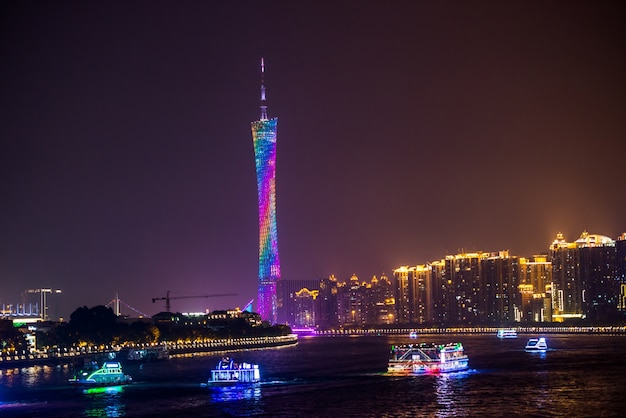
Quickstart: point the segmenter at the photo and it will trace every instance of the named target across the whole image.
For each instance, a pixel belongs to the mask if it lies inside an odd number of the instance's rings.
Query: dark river
[[[261,384],[241,389],[225,388],[209,388],[205,384],[211,370],[222,354],[203,354],[173,357],[169,360],[142,364],[124,364],[124,371],[135,380],[129,386],[86,390],[70,387],[66,382],[74,370],[69,366],[38,366],[0,370],[0,417],[234,417],[245,416],[290,417],[614,417],[626,415],[626,336],[566,335],[548,335],[549,351],[543,354],[524,352],[524,346],[529,336],[500,340],[494,335],[420,335],[416,341],[403,336],[319,337],[302,338],[296,346],[281,348],[229,353],[235,360],[259,364],[263,380]],[[418,342],[462,342],[470,359],[470,371],[439,376],[391,377],[384,375],[391,344]]]

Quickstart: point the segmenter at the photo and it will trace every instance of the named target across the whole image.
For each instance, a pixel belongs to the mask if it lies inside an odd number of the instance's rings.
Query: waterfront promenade
[[[62,364],[80,362],[87,358],[102,356],[112,353],[119,353],[129,349],[154,349],[161,348],[166,350],[171,355],[186,354],[200,352],[214,352],[259,349],[293,345],[298,343],[298,336],[294,334],[282,336],[272,336],[241,338],[210,339],[192,342],[164,342],[156,344],[130,344],[122,346],[89,346],[65,348],[59,348],[12,355],[0,355],[0,368],[26,367],[37,364]]]
[[[495,335],[499,329],[512,329],[516,330],[518,334],[588,334],[617,335],[626,336],[626,326],[598,326],[580,327],[558,326],[522,326],[500,327],[452,327],[448,328],[430,327],[422,327],[382,328],[353,329],[345,328],[326,330],[309,330],[308,334],[312,335],[327,336],[366,335],[372,336],[393,335],[408,335],[412,332],[419,334],[487,334]]]

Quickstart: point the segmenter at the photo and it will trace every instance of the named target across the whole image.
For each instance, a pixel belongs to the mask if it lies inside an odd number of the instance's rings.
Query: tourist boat
[[[391,375],[402,375],[406,376],[461,371],[467,369],[469,360],[461,343],[453,343],[442,345],[427,343],[413,344],[392,346],[391,351],[391,356],[388,363],[388,369],[387,373]]]
[[[526,352],[527,351],[546,351],[548,348],[546,339],[543,337],[539,337],[541,338],[535,338],[529,339],[525,347]]]
[[[220,360],[216,368],[211,371],[211,376],[208,381],[208,385],[224,385],[247,384],[260,382],[260,371],[258,365],[246,363],[235,363],[232,359],[225,357]]]
[[[514,329],[498,329],[497,334],[498,338],[517,338],[517,331]]]
[[[94,371],[82,371],[76,376],[67,381],[72,385],[90,387],[111,386],[131,383],[132,379],[130,376],[124,374],[120,363],[108,361],[104,363],[102,367]]]

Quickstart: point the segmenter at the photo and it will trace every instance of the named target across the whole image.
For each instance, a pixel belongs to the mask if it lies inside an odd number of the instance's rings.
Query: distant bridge
[[[122,305],[136,313],[139,314],[139,317],[143,317],[150,318],[151,316],[144,313],[127,304],[120,299],[118,295],[116,295],[116,297],[104,306],[108,307],[112,307],[113,310],[116,316],[121,316],[121,308],[120,310],[121,305]]]

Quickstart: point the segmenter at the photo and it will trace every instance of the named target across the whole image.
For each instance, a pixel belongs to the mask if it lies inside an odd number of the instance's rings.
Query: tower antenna
[[[265,90],[264,81],[264,71],[265,73],[264,64],[264,60],[265,59],[261,58],[261,94],[260,103],[261,115],[260,120],[266,120],[268,119],[267,114],[267,107]]]

